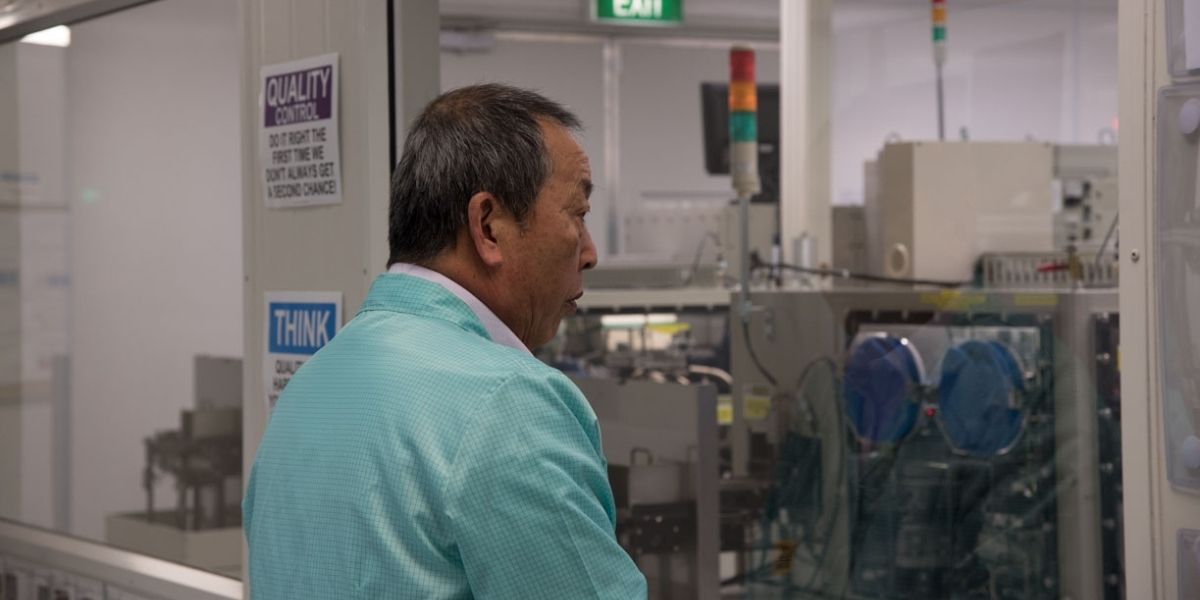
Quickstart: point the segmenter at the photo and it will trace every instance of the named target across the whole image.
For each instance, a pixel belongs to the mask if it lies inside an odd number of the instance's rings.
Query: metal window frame
[[[149,2],[154,0],[44,0],[38,1],[24,0],[15,0],[11,5],[0,9],[0,43],[18,40],[28,34],[59,25],[69,24],[93,18]]]
[[[243,583],[239,580],[184,565],[25,525],[0,518],[0,555],[57,571],[98,580],[128,592],[180,600],[239,600],[243,598]]]

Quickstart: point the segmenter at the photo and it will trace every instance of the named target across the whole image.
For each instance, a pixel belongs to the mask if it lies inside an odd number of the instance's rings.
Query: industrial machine
[[[869,262],[877,267],[880,275],[964,281],[971,277],[975,259],[982,253],[1008,250],[1053,251],[1052,209],[1053,146],[1044,143],[1022,142],[915,142],[886,143],[877,158],[878,193],[866,198],[865,213],[868,231],[876,234],[868,243]]]
[[[764,261],[750,262],[748,303],[735,286],[714,302],[730,278],[697,265],[676,278],[636,277],[637,268],[592,279],[577,316],[554,347],[559,366],[591,381],[652,382],[666,389],[712,383],[717,390],[716,518],[622,492],[624,514],[651,515],[681,526],[686,538],[719,531],[719,593],[748,596],[874,599],[943,598],[1123,598],[1119,377],[1114,214],[1111,210],[1111,149],[1024,143],[910,143],[885,146],[876,170],[889,198],[837,219],[850,241],[839,256],[855,256],[853,269],[780,271]],[[642,485],[668,470],[640,453],[626,456],[623,449],[608,460],[640,474]],[[691,597],[705,588],[682,588],[660,574],[651,597]],[[830,285],[829,275],[857,276],[867,279],[849,287]],[[631,429],[648,445],[663,434],[650,426]],[[964,236],[935,235],[954,223],[976,227]],[[612,402],[628,393],[615,383],[596,402]],[[633,556],[644,556],[646,543],[620,537]],[[628,471],[612,472],[614,490],[631,485]],[[702,502],[693,487],[674,502]],[[964,163],[951,172],[934,168],[939,161]],[[952,290],[929,285],[922,277],[957,285]],[[728,242],[721,247],[729,263],[739,262]],[[616,426],[597,408],[603,431]],[[688,555],[697,564],[712,564],[708,557]]]
[[[592,304],[566,328],[563,355],[581,356],[572,370],[601,420],[613,488],[621,508],[620,540],[655,581],[652,598],[695,597],[695,580],[671,582],[646,548],[686,557],[688,564],[719,564],[722,593],[806,598],[1122,598],[1119,331],[1116,290],[978,290],[874,289],[778,290],[752,293],[754,311],[744,336],[734,314],[668,303]],[[671,438],[673,426],[696,431],[694,389],[718,391],[712,436],[691,435],[664,463],[655,447]],[[653,543],[628,533],[645,519],[670,524]],[[717,556],[696,556],[694,538],[719,533]],[[727,342],[729,363],[699,364],[714,356],[711,340]],[[688,482],[707,475],[716,481],[707,498]],[[693,346],[681,342],[681,332],[707,328],[720,334],[697,335]],[[698,453],[715,444],[715,462],[701,468]],[[715,501],[717,515],[696,513],[693,503]],[[674,420],[649,408],[678,411]],[[672,572],[690,573],[680,562]],[[669,406],[666,400],[693,397]]]
[[[736,227],[719,236],[722,264],[618,268],[591,276],[580,308],[546,359],[577,376],[597,411],[602,431],[621,429],[627,447],[608,455],[623,516],[620,540],[651,579],[653,598],[735,596],[868,599],[963,598],[982,599],[1123,598],[1122,509],[1116,242],[1112,148],[1024,143],[913,143],[887,144],[873,169],[878,196],[862,210],[842,210],[836,217],[835,255],[852,261],[829,269],[776,264],[755,247],[756,260],[739,262]],[[708,383],[718,391],[715,438],[694,437],[697,444],[716,443],[716,466],[701,467],[694,454],[669,469],[644,451],[666,434],[663,424],[631,427],[632,412],[601,409],[604,404],[647,401]],[[648,545],[695,566],[717,564],[720,582],[661,573],[664,563],[647,557]],[[680,487],[679,471],[715,470],[716,488]],[[655,545],[627,533],[646,519],[671,525]],[[697,554],[692,540],[719,533],[716,558]],[[665,497],[626,491],[645,485],[666,486]],[[750,269],[736,286],[730,274],[738,263]],[[695,510],[715,498],[716,516]],[[656,385],[660,391],[637,392],[629,385]],[[753,209],[743,214],[753,232]],[[680,562],[671,573],[691,573]],[[952,227],[965,235],[940,235]]]
[[[808,500],[778,507],[762,530],[770,534],[760,545],[770,548],[797,546],[807,551],[791,553],[787,569],[780,568],[777,549],[762,558],[774,567],[750,575],[801,593],[842,595],[849,598],[1120,598],[1120,506],[1119,411],[1114,354],[1117,332],[1114,291],[1038,292],[953,292],[871,290],[768,292],[753,295],[756,311],[746,337],[734,336],[735,407],[763,387],[770,390],[771,407],[766,418],[734,420],[746,443],[733,451],[735,465],[744,464],[749,477],[771,476],[774,495]],[[819,463],[807,456],[820,456],[819,468],[797,473],[792,465]],[[820,481],[820,497],[793,492]]]
[[[1116,252],[1115,233],[1118,224],[1117,181],[1117,147],[1113,145],[1059,145],[1054,148],[1055,179],[1058,183],[1059,206],[1054,216],[1054,246],[1060,250],[1072,246],[1082,253]]]
[[[709,158],[730,155],[739,212],[725,211],[718,264],[668,267],[644,276],[629,265],[588,281],[581,310],[544,358],[574,374],[599,417],[619,510],[618,538],[649,578],[651,598],[700,597],[839,598],[856,600],[1124,598],[1116,236],[1114,147],[1060,146],[1037,142],[888,142],[867,169],[866,206],[834,212],[833,258],[792,253],[797,264],[782,263],[769,215],[773,206],[749,202],[760,189],[753,132],[756,102],[752,59],[735,47],[728,93],[731,149],[709,143]],[[718,392],[714,413],[706,416],[705,391],[684,402],[666,402],[712,388]],[[716,423],[715,435],[704,435],[706,418]],[[679,410],[677,419],[663,418],[662,410]],[[714,563],[719,577],[705,576]]]
[[[865,270],[874,275],[970,282],[976,275],[979,257],[1021,253],[1049,257],[1039,264],[1061,265],[1059,271],[1067,271],[1066,263],[1078,256],[1083,264],[1106,266],[1115,263],[1117,215],[1116,147],[1099,145],[1055,145],[1031,142],[888,142],[864,169],[865,204],[861,209],[835,207],[835,258],[853,258],[853,248],[865,248]],[[851,269],[855,264],[835,260],[834,267]],[[1115,285],[1115,279],[1102,279],[1102,286]],[[862,211],[861,220],[853,214]]]
[[[666,600],[718,600],[718,558],[720,541],[718,498],[718,453],[715,388],[710,385],[685,385],[647,381],[621,381],[610,378],[576,378],[576,382],[587,397],[603,426],[602,442],[617,510],[617,538],[647,577],[650,598]]]
[[[235,576],[240,574],[242,467],[242,364],[240,359],[197,355],[194,362],[195,405],[180,412],[180,428],[157,432],[145,439],[145,462],[142,479],[146,500],[145,511],[110,515],[106,520],[106,539],[112,545]],[[173,508],[162,509],[157,502],[160,482],[168,478],[175,490]]]

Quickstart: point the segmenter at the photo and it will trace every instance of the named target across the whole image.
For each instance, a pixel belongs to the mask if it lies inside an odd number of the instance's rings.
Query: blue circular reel
[[[904,339],[884,333],[862,339],[853,346],[846,361],[843,385],[845,410],[857,436],[866,441],[878,443],[895,443],[907,436],[917,422],[920,407],[912,398],[912,387],[922,382],[924,370],[919,353]]]
[[[938,419],[948,443],[954,449],[979,458],[1004,454],[1017,441],[1024,428],[1024,415],[1017,405],[1017,394],[1025,389],[1023,373],[1017,359],[1007,346],[997,341],[970,340],[959,344],[948,350],[943,359],[938,394]]]

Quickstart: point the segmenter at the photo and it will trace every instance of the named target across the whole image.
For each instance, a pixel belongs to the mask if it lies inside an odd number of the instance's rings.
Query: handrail
[[[150,595],[175,600],[242,600],[244,595],[242,582],[236,579],[173,562],[0,518],[0,556],[33,564],[37,567],[94,579],[127,592]]]

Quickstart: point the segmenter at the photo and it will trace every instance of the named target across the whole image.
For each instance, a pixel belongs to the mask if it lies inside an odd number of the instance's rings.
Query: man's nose
[[[584,227],[583,244],[580,255],[580,270],[585,270],[590,269],[596,266],[598,259],[598,253],[589,231]]]

